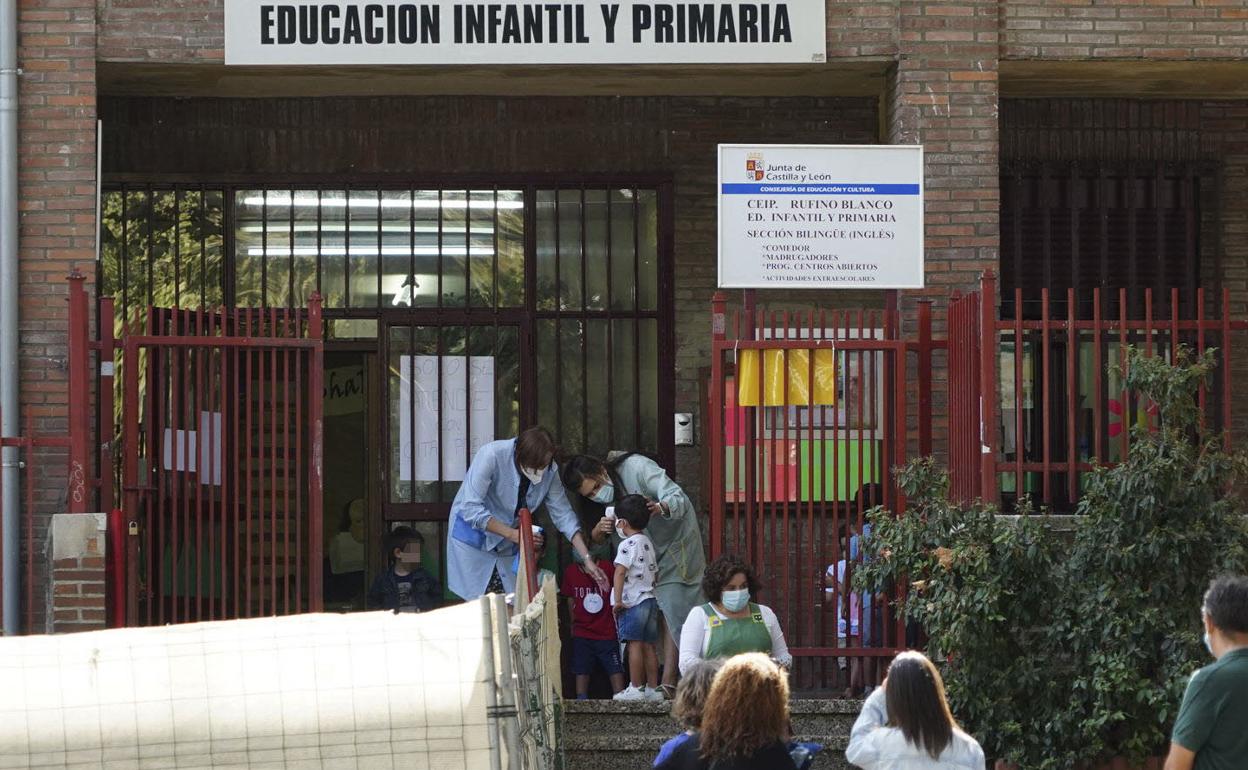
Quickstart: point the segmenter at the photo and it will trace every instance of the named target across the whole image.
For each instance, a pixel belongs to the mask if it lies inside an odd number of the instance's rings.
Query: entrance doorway
[[[605,455],[612,450],[643,450],[673,465],[671,425],[674,373],[670,182],[660,179],[421,185],[408,183],[214,183],[125,178],[106,182],[102,204],[102,295],[115,296],[117,325],[152,307],[298,309],[319,293],[325,321],[323,574],[327,608],[361,608],[369,579],[386,567],[381,540],[391,527],[407,523],[423,535],[425,566],[446,584],[442,556],[448,511],[474,453],[485,442],[514,436],[525,425],[544,423],[568,451]]]
[[[377,463],[369,460],[377,457],[376,409],[377,357],[375,351],[348,343],[346,349],[327,350],[324,356],[323,437],[324,454],[323,479],[324,606],[328,612],[364,609],[369,578],[378,568],[381,531],[378,525],[376,488]]]

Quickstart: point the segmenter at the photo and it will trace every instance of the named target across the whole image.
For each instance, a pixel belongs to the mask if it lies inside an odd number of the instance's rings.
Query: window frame
[[[336,307],[323,309],[324,320],[377,320],[378,326],[377,353],[385,355],[387,328],[398,325],[431,326],[519,325],[521,345],[534,351],[540,322],[581,323],[581,347],[584,351],[589,320],[633,321],[635,356],[641,357],[640,329],[643,321],[652,320],[656,327],[657,405],[656,446],[650,448],[670,471],[674,471],[675,450],[671,416],[675,407],[675,325],[673,235],[673,181],[670,174],[588,175],[434,175],[417,177],[382,175],[229,175],[214,177],[179,174],[106,174],[101,185],[102,194],[117,192],[220,191],[222,195],[221,294],[225,308],[237,307],[236,205],[243,190],[290,191],[377,191],[452,190],[457,191],[516,190],[522,193],[524,225],[523,242],[524,304],[501,308],[474,306],[468,297],[463,306],[445,306],[440,291],[437,306],[394,308],[381,303],[375,307]],[[581,308],[539,309],[537,293],[537,191],[581,190],[596,189],[615,189],[654,190],[657,200],[657,307],[642,311],[636,293],[631,311],[613,308],[609,293],[603,310],[589,310],[582,294]],[[521,367],[521,425],[532,425],[538,418],[536,364]],[[387,505],[386,519],[434,519],[445,515],[450,503],[397,503]],[[316,286],[320,287],[321,261],[318,257]],[[562,409],[559,425],[549,426],[558,433],[562,425]],[[637,408],[635,419],[640,427],[641,413]],[[635,202],[633,228],[638,227]],[[113,288],[102,285],[101,296]],[[497,302],[497,280],[492,292]],[[586,279],[582,268],[582,288]]]

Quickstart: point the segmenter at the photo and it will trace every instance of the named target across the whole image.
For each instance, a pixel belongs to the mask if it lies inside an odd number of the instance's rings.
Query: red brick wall
[[[55,560],[53,566],[51,590],[52,616],[47,630],[54,633],[104,629],[106,623],[105,574],[104,555],[88,556]]]
[[[1004,0],[1001,58],[1082,59],[1228,59],[1248,57],[1248,6],[1239,0],[1150,0],[1132,2],[1106,2],[1102,0]]]
[[[1248,57],[1248,7],[1238,0],[1144,0],[1110,3],[1103,0],[994,0],[975,4],[977,14],[995,24],[1000,16],[1000,59],[1137,59],[1224,59]],[[100,0],[99,59],[106,61],[216,62],[223,61],[223,3],[219,0]],[[959,13],[967,4],[937,0],[922,3],[875,0],[827,0],[828,56],[832,60],[865,57],[893,58],[921,27],[915,27],[916,8],[924,9],[931,24],[944,13]]]
[[[100,30],[98,46],[100,61],[222,62],[224,58],[223,47],[224,3],[220,0],[100,0],[98,5]]]
[[[925,145],[925,265],[927,290],[903,294],[903,328],[914,329],[914,301],[923,296],[947,298],[952,289],[973,290],[985,270],[997,269],[999,249],[998,77],[997,64],[998,31],[995,0],[954,0],[947,2],[900,2],[901,55],[888,98],[887,142]],[[947,422],[948,373],[944,354],[938,350],[933,359],[932,395],[934,451],[943,457]],[[942,311],[933,315],[936,334],[943,337],[946,315]],[[916,381],[911,377],[911,400],[917,404]]]
[[[67,426],[66,341],[68,274],[75,264],[90,273],[94,264],[95,218],[95,128],[96,106],[95,63],[96,19],[93,0],[43,0],[21,4],[19,10],[19,149],[20,329],[21,400],[24,416],[34,417],[35,432],[62,434]],[[65,453],[54,450],[36,454],[39,484],[35,494],[37,513],[34,543],[44,542],[48,514],[65,507]],[[36,552],[37,585],[45,585],[47,565]],[[40,605],[35,616],[35,628],[43,627],[44,617]]]
[[[898,49],[897,29],[898,17],[896,3],[883,3],[876,0],[830,0],[827,4],[826,16],[827,26],[827,55],[829,59],[852,59],[862,57],[895,57]]]
[[[998,136],[997,121],[999,90],[996,53],[998,37],[995,0],[966,0],[946,2],[901,2],[901,56],[889,99],[888,142],[925,145],[926,260],[929,294],[946,295],[952,286],[975,287],[982,271],[996,268],[998,257]]]

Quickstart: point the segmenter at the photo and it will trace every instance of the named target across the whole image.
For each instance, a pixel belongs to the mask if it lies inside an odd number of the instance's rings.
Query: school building
[[[790,519],[890,498],[888,466],[925,449],[976,470],[954,482],[1007,501],[1026,489],[1062,508],[1078,496],[1078,474],[1092,457],[1114,459],[1124,429],[1148,412],[1095,373],[1131,344],[1234,346],[1248,299],[1248,3],[1243,0],[826,0],[750,3],[503,4],[126,0],[6,0],[0,66],[8,188],[0,184],[0,360],[2,368],[5,632],[104,624],[100,587],[50,589],[54,564],[43,550],[50,517],[61,510],[121,511],[116,548],[130,560],[108,583],[129,597],[123,622],[154,623],[356,606],[380,559],[380,534],[399,521],[422,531],[429,563],[440,564],[448,508],[475,446],[541,422],[571,451],[642,450],[657,456],[705,511],[708,541],[760,555],[778,594],[816,603],[842,528],[790,530]],[[750,301],[768,314],[755,324],[711,311],[717,284],[718,145],[923,145],[923,289],[758,290]],[[733,340],[820,338],[853,342],[837,353],[839,416],[735,404]],[[1231,395],[1243,356],[1209,389],[1209,411],[1228,428],[1244,417]],[[815,452],[831,453],[832,495],[808,477]],[[794,645],[816,656],[836,636],[822,622]],[[996,340],[967,360],[958,333]],[[677,445],[677,415],[692,416],[694,437]],[[952,294],[983,303],[958,310]],[[994,293],[978,294],[989,270]]]

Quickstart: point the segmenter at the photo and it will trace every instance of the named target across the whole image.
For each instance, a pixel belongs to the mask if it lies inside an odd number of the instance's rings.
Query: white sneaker
[[[647,699],[645,691],[630,684],[630,685],[623,690],[617,693],[613,696],[613,700],[620,701],[639,701]]]
[[[650,701],[661,701],[665,700],[662,689],[646,687],[644,690],[644,699]]]

